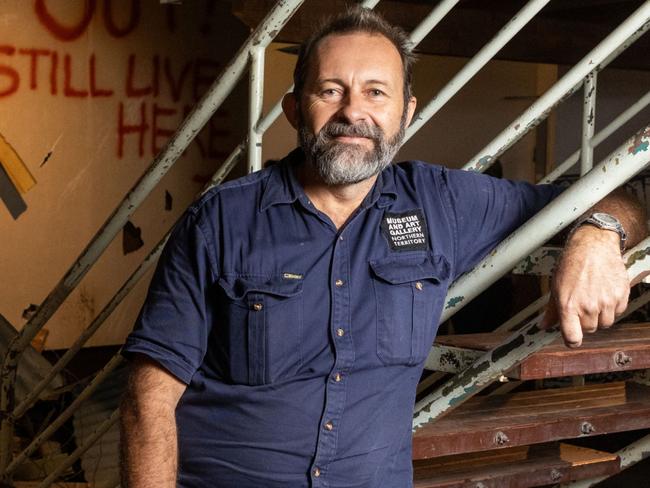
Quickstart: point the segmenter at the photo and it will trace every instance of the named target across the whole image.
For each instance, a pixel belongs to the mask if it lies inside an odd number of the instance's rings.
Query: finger
[[[560,317],[560,326],[564,341],[567,346],[573,348],[579,347],[582,343],[583,334],[581,324],[578,315],[573,313],[571,314],[565,314]]]
[[[624,299],[618,301],[615,311],[615,313],[616,317],[622,316],[621,315],[626,311],[628,304],[629,296],[629,292],[628,295],[626,295]]]
[[[548,303],[544,312],[540,325],[540,329],[548,329],[554,326],[558,321],[558,313],[556,304],[554,299],[551,298]]]
[[[615,319],[615,310],[616,310],[614,306],[609,306],[602,309],[598,319],[598,328],[609,328],[614,323]]]
[[[598,311],[594,309],[583,309],[582,313],[580,316],[580,323],[583,333],[591,334],[596,332],[598,328],[599,320],[600,315]]]

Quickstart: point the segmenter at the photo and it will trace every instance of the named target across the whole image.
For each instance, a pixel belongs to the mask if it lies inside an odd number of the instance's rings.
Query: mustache
[[[343,137],[363,137],[371,139],[375,141],[380,141],[383,137],[383,133],[382,129],[376,126],[372,126],[365,123],[350,124],[334,121],[330,121],[324,125],[320,132],[319,136],[325,136],[328,138]]]

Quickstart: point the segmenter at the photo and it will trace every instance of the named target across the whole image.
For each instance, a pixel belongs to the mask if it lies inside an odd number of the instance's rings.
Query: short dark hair
[[[297,62],[294,71],[294,93],[298,100],[301,96],[308,73],[310,58],[320,42],[326,37],[332,35],[340,35],[358,32],[381,35],[388,39],[396,48],[401,58],[403,69],[404,86],[403,90],[405,105],[411,97],[412,67],[417,57],[412,52],[412,44],[406,32],[400,27],[391,24],[375,11],[358,6],[354,6],[341,13],[328,18],[314,31],[310,37],[301,44]]]

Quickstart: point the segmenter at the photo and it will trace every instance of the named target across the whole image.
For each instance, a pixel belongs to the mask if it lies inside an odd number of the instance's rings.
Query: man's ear
[[[295,94],[292,92],[285,94],[282,100],[282,108],[285,115],[287,119],[294,129],[298,129],[299,112],[298,101]]]
[[[406,123],[405,127],[408,127],[414,115],[416,108],[417,104],[417,100],[415,96],[411,96],[407,104],[407,116]]]

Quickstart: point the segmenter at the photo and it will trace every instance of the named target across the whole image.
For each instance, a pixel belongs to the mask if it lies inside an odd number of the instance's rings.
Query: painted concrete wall
[[[187,111],[203,93],[248,34],[247,29],[229,14],[227,3],[199,0],[179,5],[162,5],[157,0],[121,1],[3,0],[0,4],[0,135],[14,150],[37,184],[19,196],[25,207],[19,215],[16,201],[0,202],[0,312],[18,329],[25,321],[30,304],[39,304],[63,275],[121,199],[140,176]],[[92,319],[193,198],[244,132],[244,122],[239,116],[242,99],[238,95],[219,112],[131,220],[133,225],[124,249],[124,236],[119,234],[106,253],[47,326],[46,348],[66,347]],[[118,343],[123,339],[143,298],[142,285],[89,344]]]

